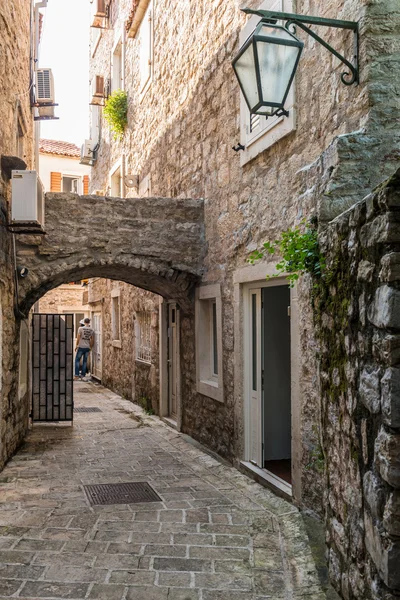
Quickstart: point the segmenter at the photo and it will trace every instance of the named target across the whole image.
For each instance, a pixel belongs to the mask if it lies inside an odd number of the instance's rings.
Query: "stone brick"
[[[383,538],[378,529],[373,523],[369,516],[365,514],[365,535],[366,547],[372,558],[384,582],[389,588],[396,589],[400,588],[400,572],[398,568],[400,561],[400,540],[388,537]]]
[[[381,405],[380,392],[380,370],[372,367],[365,367],[361,373],[360,378],[359,391],[360,399],[366,407],[371,413],[376,414],[380,412]]]
[[[374,519],[381,519],[382,517],[385,499],[385,491],[381,480],[373,472],[369,471],[364,475],[363,482],[364,497]]]
[[[85,598],[89,585],[82,583],[65,583],[45,582],[41,581],[39,582],[27,581],[23,587],[23,597],[46,598],[57,596],[64,599],[78,599]]]
[[[385,423],[390,427],[395,428],[400,428],[400,368],[388,368],[383,375],[381,382],[381,399],[382,411]]]
[[[385,529],[389,534],[400,537],[400,491],[396,490],[391,492],[387,501],[384,509],[383,520],[383,525]]]
[[[375,445],[375,463],[383,479],[390,485],[396,488],[400,488],[400,435],[387,432],[382,426],[377,437]]]
[[[385,285],[378,288],[375,294],[375,297],[368,310],[368,319],[377,327],[383,328],[386,327],[395,328],[400,329],[400,291]]]

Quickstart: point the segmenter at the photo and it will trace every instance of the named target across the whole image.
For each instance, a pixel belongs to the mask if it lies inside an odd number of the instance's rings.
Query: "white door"
[[[248,326],[249,334],[249,369],[248,378],[249,416],[249,461],[262,468],[263,453],[262,450],[262,358],[261,329],[261,289],[251,289],[249,295],[249,321]]]
[[[176,421],[177,415],[177,308],[175,303],[170,303],[168,306],[168,400],[169,416]]]
[[[94,312],[92,315],[92,324],[94,332],[94,344],[92,350],[92,370],[91,374],[97,379],[101,380],[102,374],[102,331],[101,312]]]

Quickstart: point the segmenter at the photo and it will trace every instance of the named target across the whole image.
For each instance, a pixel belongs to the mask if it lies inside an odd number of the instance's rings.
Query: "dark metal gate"
[[[34,313],[32,328],[32,418],[33,422],[73,421],[73,357],[74,323],[72,314],[50,314]]]

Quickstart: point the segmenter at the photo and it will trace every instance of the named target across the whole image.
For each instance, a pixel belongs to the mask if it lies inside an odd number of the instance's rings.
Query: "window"
[[[111,65],[111,71],[112,75],[111,80],[111,91],[122,90],[124,89],[124,49],[122,35],[118,40],[114,47],[112,54]]]
[[[79,193],[80,191],[80,177],[75,176],[63,175],[62,176],[62,192],[68,192]]]
[[[113,345],[117,347],[121,347],[121,324],[120,317],[121,319],[120,310],[120,293],[119,289],[115,290],[112,290],[111,295],[111,319],[112,337],[112,341]]]
[[[245,145],[245,150],[240,153],[240,158],[242,166],[254,158],[261,152],[269,147],[285,136],[292,132],[295,128],[294,85],[292,85],[285,106],[289,112],[289,117],[271,117],[267,119],[265,117],[257,115],[251,115],[242,94],[240,94],[240,108],[241,142],[244,147]],[[272,10],[288,12],[293,12],[293,0],[265,0],[259,8],[262,10]],[[240,45],[242,45],[255,28],[260,19],[258,16],[252,16],[243,29],[240,34]]]
[[[153,2],[151,1],[148,6],[143,18],[140,28],[140,32],[139,36],[140,42],[140,91],[143,97],[151,82],[153,67]]]
[[[218,284],[201,287],[196,290],[196,313],[195,317],[196,325],[196,369],[197,391],[207,396],[219,401],[223,401],[222,360],[222,305],[221,298],[220,287]]]
[[[136,346],[136,359],[144,362],[151,363],[151,312],[141,312],[136,314],[135,328]]]

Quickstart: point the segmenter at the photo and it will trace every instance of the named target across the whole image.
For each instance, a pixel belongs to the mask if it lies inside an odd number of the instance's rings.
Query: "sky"
[[[40,50],[39,63],[39,68],[51,68],[53,72],[55,89],[55,102],[59,104],[55,109],[55,115],[61,119],[52,121],[41,121],[41,137],[71,142],[81,146],[85,138],[89,137],[89,39],[89,0],[48,0],[48,7],[40,11],[44,14],[44,25]]]

